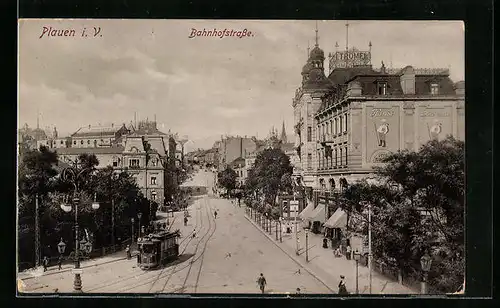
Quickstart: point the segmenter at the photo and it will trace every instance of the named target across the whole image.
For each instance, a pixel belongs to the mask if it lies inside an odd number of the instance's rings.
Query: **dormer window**
[[[432,83],[430,86],[431,95],[438,95],[439,93],[439,85],[436,83]]]
[[[378,82],[377,85],[378,95],[386,95],[387,93],[387,83],[385,82]]]

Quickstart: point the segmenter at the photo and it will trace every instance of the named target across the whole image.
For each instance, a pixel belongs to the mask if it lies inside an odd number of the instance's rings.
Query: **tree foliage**
[[[292,174],[293,168],[288,157],[281,149],[275,148],[270,149],[266,149],[257,155],[254,165],[249,171],[246,183],[246,187],[248,194],[252,195],[262,196],[265,203],[268,203],[274,206],[279,192],[290,191],[292,183],[291,178],[287,178]]]
[[[419,259],[427,249],[433,253],[434,262],[429,275],[430,283],[440,292],[450,292],[463,283],[464,273],[464,209],[465,193],[464,156],[464,143],[449,137],[441,141],[433,140],[422,146],[418,152],[403,151],[389,155],[384,160],[384,166],[377,168],[378,184],[363,181],[351,185],[343,192],[341,205],[348,215],[348,230],[367,234],[367,205],[371,204],[372,214],[372,247],[375,258],[398,269],[411,276],[421,272]]]
[[[41,234],[40,238],[42,253],[46,255],[57,254],[57,244],[61,237],[66,241],[68,254],[74,247],[74,233],[75,205],[72,201],[75,194],[75,187],[71,180],[67,180],[61,176],[60,170],[62,166],[58,161],[57,153],[50,151],[42,146],[39,150],[33,150],[24,152],[18,168],[19,176],[19,235],[20,249],[19,254],[20,262],[34,262],[35,201],[35,196],[38,195],[39,207],[38,215]],[[132,176],[126,172],[116,173],[112,167],[97,169],[99,162],[94,154],[81,154],[71,166],[79,176],[76,181],[79,199],[78,208],[78,221],[80,228],[80,238],[87,235],[91,236],[95,248],[109,245],[112,241],[112,216],[114,216],[114,239],[130,237],[132,218],[137,219],[137,213],[142,211],[141,225],[148,225],[150,220],[150,209],[153,214],[156,210],[158,205],[144,197]],[[68,214],[61,209],[61,203],[72,205],[72,211]],[[94,200],[101,204],[98,210],[92,209],[91,205]],[[112,203],[114,210],[112,214]]]
[[[236,187],[236,184],[237,174],[232,168],[228,167],[226,169],[218,173],[218,184],[223,187],[228,191],[230,191]]]

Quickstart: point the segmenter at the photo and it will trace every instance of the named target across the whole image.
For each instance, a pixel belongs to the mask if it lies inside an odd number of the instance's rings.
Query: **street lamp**
[[[80,200],[78,196],[79,192],[78,187],[78,183],[82,180],[81,178],[84,173],[92,171],[92,168],[85,168],[79,171],[74,167],[68,167],[63,170],[61,175],[63,180],[70,183],[74,185],[73,198],[73,203],[75,214],[75,265],[74,292],[81,292],[82,287],[79,254],[79,246],[80,242],[79,237],[78,212],[78,207]],[[60,206],[62,210],[68,213],[72,210],[72,206],[63,202]],[[99,204],[96,200],[96,194],[94,194],[94,201],[92,204],[92,208],[95,210],[99,208]]]
[[[308,239],[309,229],[305,229],[305,236],[306,244],[305,242],[306,248],[305,246],[306,251],[305,249],[306,255],[306,262],[309,262],[308,253]]]
[[[135,220],[133,216],[131,219],[131,244],[134,244],[134,228]]]
[[[279,221],[280,233],[280,243],[282,243],[282,217],[279,217]]]
[[[358,266],[361,256],[361,255],[357,249],[354,253],[354,259],[356,262],[356,294],[360,293],[359,292],[358,279]]]
[[[429,255],[427,251],[426,251],[424,255],[421,257],[420,261],[423,274],[421,286],[421,294],[427,294],[427,283],[428,273],[430,270],[432,263],[432,259]]]
[[[368,257],[369,277],[369,293],[372,294],[372,245],[371,224],[371,220],[372,212],[371,203],[370,203],[366,201],[362,201],[358,203],[363,206],[367,206],[368,208],[368,249],[369,249],[368,253]]]
[[[138,225],[139,229],[139,239],[141,236],[141,220],[142,214],[140,211],[139,213],[137,213],[138,221],[139,227]]]

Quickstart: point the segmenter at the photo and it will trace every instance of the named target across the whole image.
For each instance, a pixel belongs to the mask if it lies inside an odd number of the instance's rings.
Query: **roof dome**
[[[303,66],[302,70],[302,74],[306,74],[310,72],[310,71],[313,67],[311,63],[309,61]]]
[[[310,59],[313,60],[323,60],[325,59],[324,55],[324,51],[316,45],[312,50],[310,53]]]

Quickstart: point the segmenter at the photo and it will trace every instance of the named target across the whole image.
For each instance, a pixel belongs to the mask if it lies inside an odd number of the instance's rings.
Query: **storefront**
[[[337,208],[337,209],[334,213],[327,221],[324,225],[327,237],[331,239],[331,247],[336,248],[341,242],[343,235],[343,231],[341,230],[346,230],[347,224],[347,215],[341,208]]]
[[[323,204],[319,204],[311,213],[307,218],[307,219],[310,223],[311,231],[316,234],[322,233],[323,231],[323,224],[325,223],[326,219],[325,205]]]

